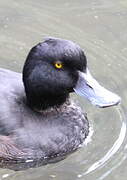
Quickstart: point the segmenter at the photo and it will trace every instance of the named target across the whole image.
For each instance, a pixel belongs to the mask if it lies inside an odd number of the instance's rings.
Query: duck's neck
[[[47,95],[43,95],[39,96],[34,94],[35,95],[27,94],[26,92],[27,99],[27,103],[33,110],[38,111],[42,111],[50,108],[52,107],[56,108],[54,107],[58,107],[60,106],[68,99],[68,95],[66,94],[59,95],[57,96]]]

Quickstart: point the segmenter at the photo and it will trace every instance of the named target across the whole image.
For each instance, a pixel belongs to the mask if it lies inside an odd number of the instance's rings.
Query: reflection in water
[[[117,152],[123,143],[124,140],[126,135],[126,122],[123,121],[124,114],[120,111],[118,112],[120,117],[121,117],[122,124],[118,139],[117,139],[111,148],[110,150],[109,148],[109,150],[103,158],[93,164],[84,174],[84,175],[90,173],[98,168],[102,168],[109,159]]]
[[[51,179],[72,180],[78,179],[93,180],[97,179],[100,180],[106,179],[111,180],[126,180],[127,174],[127,135],[126,128],[127,124],[126,119],[126,105],[127,97],[126,93],[127,85],[127,68],[126,64],[127,54],[127,21],[127,4],[126,0],[106,0],[98,1],[94,0],[78,1],[74,0],[66,1],[50,0],[44,1],[40,0],[36,1],[31,0],[25,1],[6,0],[0,2],[0,66],[18,71],[20,71],[28,51],[31,47],[46,36],[54,36],[73,40],[82,46],[85,50],[88,59],[88,63],[93,74],[104,86],[120,95],[122,98],[122,104],[118,107],[110,108],[102,110],[94,108],[81,98],[79,99],[80,105],[84,111],[87,111],[89,120],[94,131],[93,132],[91,141],[86,145],[63,161],[58,163],[30,170],[17,172],[1,169],[0,174],[0,179],[27,180],[39,180],[43,179],[47,180]],[[77,102],[77,97],[73,95],[73,99]]]

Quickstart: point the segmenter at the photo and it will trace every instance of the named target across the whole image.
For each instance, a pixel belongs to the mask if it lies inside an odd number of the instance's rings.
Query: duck
[[[89,133],[89,122],[86,113],[82,112],[81,108],[74,103],[70,97],[70,93],[75,93],[89,100],[94,105],[103,108],[119,104],[121,99],[117,94],[111,92],[103,87],[93,78],[88,69],[87,64],[87,59],[83,49],[78,45],[72,41],[59,38],[49,37],[44,40],[33,47],[28,54],[24,65],[22,73],[14,72],[7,69],[0,68],[0,144],[0,167],[8,168],[18,170],[24,168],[37,167],[44,164],[53,163],[61,160],[71,153],[75,151],[83,144]]]

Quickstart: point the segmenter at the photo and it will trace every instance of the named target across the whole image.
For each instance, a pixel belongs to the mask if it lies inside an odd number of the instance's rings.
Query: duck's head
[[[95,79],[91,75],[88,70],[86,57],[82,49],[76,44],[71,41],[55,38],[47,38],[44,42],[40,43],[31,49],[30,53],[29,53],[24,66],[23,71],[23,80],[28,104],[32,107],[31,108],[39,110],[54,106],[58,106],[64,103],[71,92],[75,92],[80,95],[88,99],[91,103],[100,107],[105,107],[115,105],[120,102],[120,98],[116,94],[112,93],[99,85]]]

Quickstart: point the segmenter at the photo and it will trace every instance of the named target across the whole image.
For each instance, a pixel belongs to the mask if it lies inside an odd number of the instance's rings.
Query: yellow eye
[[[63,66],[63,64],[59,61],[55,63],[55,67],[58,69],[61,69]]]

